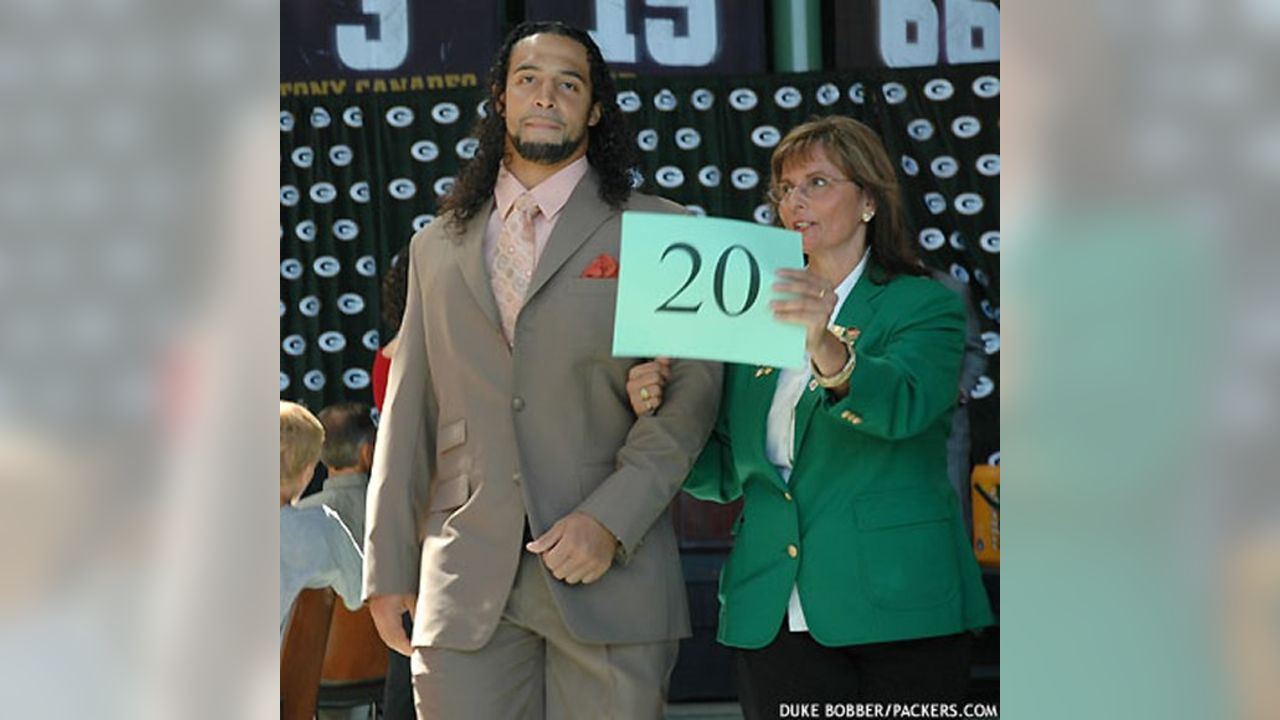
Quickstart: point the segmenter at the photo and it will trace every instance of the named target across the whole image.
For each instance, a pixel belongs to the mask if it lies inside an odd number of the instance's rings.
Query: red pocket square
[[[616,259],[607,254],[601,254],[594,259],[581,275],[582,278],[601,279],[616,279],[618,275],[619,265]]]

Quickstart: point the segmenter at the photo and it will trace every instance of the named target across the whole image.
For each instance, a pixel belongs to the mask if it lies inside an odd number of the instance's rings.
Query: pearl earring
[[[869,223],[874,217],[874,213],[870,211],[864,211],[861,216],[862,221],[865,223]]]

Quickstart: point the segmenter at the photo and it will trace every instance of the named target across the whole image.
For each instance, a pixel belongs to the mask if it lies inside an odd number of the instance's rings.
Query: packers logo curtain
[[[971,303],[981,328],[988,369],[972,389],[973,457],[979,463],[999,460],[999,86],[998,63],[960,66],[738,77],[623,78],[618,103],[627,116],[641,160],[637,178],[640,189],[684,204],[697,213],[769,223],[773,220],[765,195],[771,150],[790,128],[817,115],[843,114],[877,128],[899,170],[907,212],[926,263],[969,285]],[[471,157],[477,144],[467,134],[478,113],[488,112],[481,91],[475,87],[416,92],[281,97],[280,395],[315,408],[345,400],[371,401],[370,367],[380,344],[380,279],[389,261],[414,232],[434,220],[438,199],[450,189],[460,163]]]

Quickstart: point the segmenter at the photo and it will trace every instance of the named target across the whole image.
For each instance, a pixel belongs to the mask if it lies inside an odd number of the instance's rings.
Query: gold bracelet
[[[854,342],[857,338],[859,332],[855,329],[848,330],[839,326],[832,326],[831,331],[847,349],[848,358],[844,366],[833,375],[824,376],[814,362],[813,358],[810,358],[811,370],[813,376],[818,385],[827,389],[839,387],[848,381],[856,366],[856,353],[854,347]]]

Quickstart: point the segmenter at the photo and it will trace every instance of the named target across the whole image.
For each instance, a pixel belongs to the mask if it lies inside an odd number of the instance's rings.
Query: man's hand
[[[368,601],[370,612],[377,630],[382,640],[388,647],[405,656],[410,656],[412,652],[411,639],[405,631],[402,621],[402,614],[407,611],[413,616],[416,605],[416,596],[408,594],[373,595]]]
[[[619,542],[606,527],[588,514],[575,511],[556,522],[547,532],[526,545],[528,551],[540,554],[545,565],[555,577],[569,584],[588,584],[596,581],[610,568]]]

